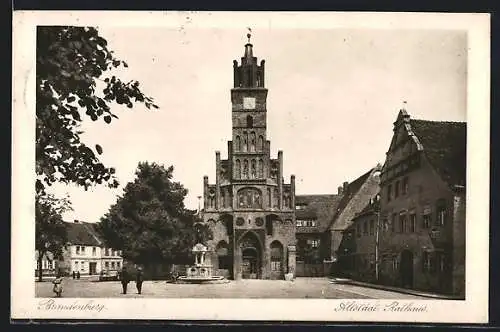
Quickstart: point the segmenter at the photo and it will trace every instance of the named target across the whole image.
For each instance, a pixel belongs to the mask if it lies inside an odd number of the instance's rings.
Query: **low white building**
[[[45,275],[54,274],[57,268],[70,275],[74,272],[80,272],[80,276],[91,275],[97,275],[104,271],[117,271],[121,269],[123,265],[123,259],[121,256],[121,251],[105,247],[95,228],[97,224],[78,221],[71,223],[67,223],[68,244],[63,254],[63,259],[58,261],[53,261],[51,253],[48,253],[42,262],[42,270]],[[38,253],[35,257],[37,260]]]

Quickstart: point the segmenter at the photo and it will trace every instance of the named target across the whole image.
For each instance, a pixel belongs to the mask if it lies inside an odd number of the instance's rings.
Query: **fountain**
[[[186,269],[186,275],[177,278],[177,283],[213,283],[230,282],[222,276],[212,276],[212,266],[205,263],[205,258],[208,248],[201,243],[197,243],[192,250],[193,255],[194,253],[195,260],[194,264]]]

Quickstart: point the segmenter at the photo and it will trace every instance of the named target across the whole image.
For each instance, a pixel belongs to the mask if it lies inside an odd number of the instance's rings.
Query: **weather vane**
[[[247,32],[248,43],[250,43],[251,33],[252,31],[250,27],[247,27],[248,33]]]

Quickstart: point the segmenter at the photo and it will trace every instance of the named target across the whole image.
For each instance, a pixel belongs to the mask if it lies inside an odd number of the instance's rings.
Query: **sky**
[[[405,100],[407,113],[413,118],[441,121],[466,121],[467,67],[467,37],[465,32],[440,30],[312,29],[268,29],[252,30],[253,55],[266,61],[265,85],[269,89],[267,103],[268,138],[271,142],[271,156],[276,159],[278,149],[284,152],[284,176],[287,183],[291,174],[296,174],[296,194],[334,194],[344,181],[352,181],[379,163],[383,164],[392,135],[393,123]],[[115,72],[124,80],[139,80],[143,92],[154,98],[160,109],[150,112],[138,103],[132,110],[113,107],[120,118],[109,124],[84,119],[82,140],[90,145],[99,143],[104,151],[101,160],[109,167],[116,167],[120,188],[93,187],[88,190],[58,184],[51,190],[60,195],[69,194],[74,210],[64,216],[69,221],[77,219],[95,223],[106,213],[127,182],[133,180],[138,163],[144,160],[174,167],[174,179],[181,182],[189,191],[185,203],[188,208],[196,209],[203,189],[203,176],[208,174],[210,184],[215,182],[215,151],[220,150],[222,159],[227,158],[227,141],[231,139],[231,114],[230,91],[233,85],[232,61],[242,58],[246,41],[246,29],[216,29],[182,26],[178,28],[147,27],[143,28],[100,27],[99,31],[118,58],[128,63],[128,68]]]

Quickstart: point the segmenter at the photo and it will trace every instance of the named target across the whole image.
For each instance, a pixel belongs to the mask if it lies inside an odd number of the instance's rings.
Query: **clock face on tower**
[[[243,100],[243,108],[246,109],[255,109],[255,98],[253,97],[244,97]]]

